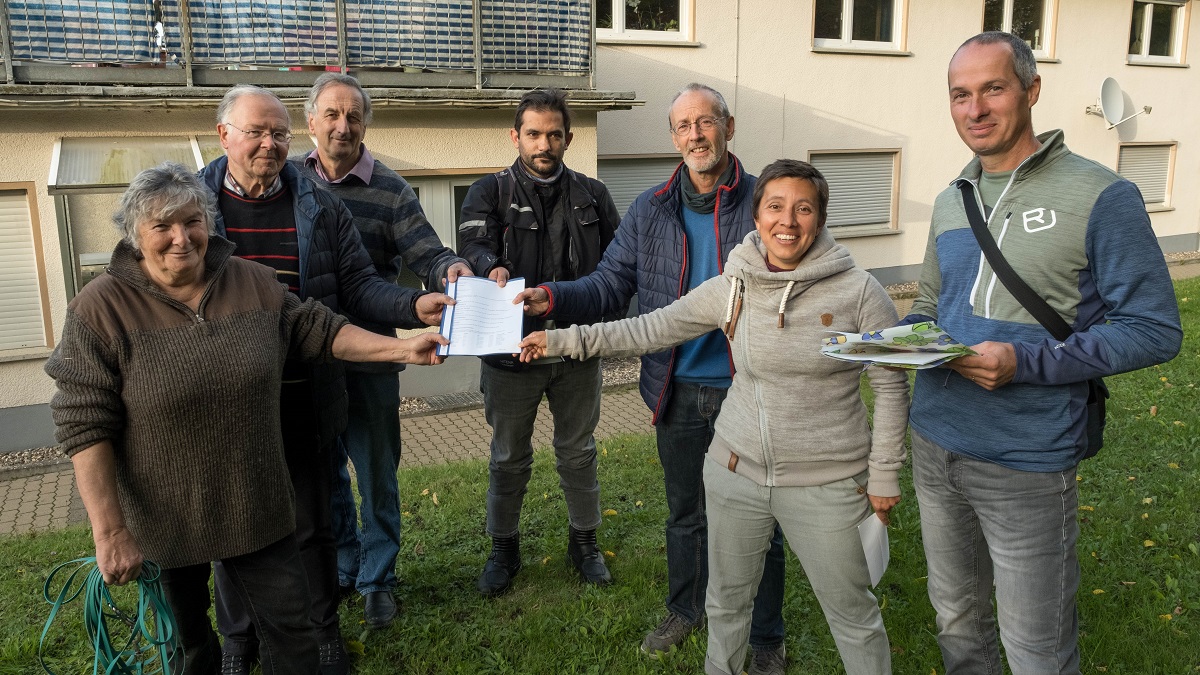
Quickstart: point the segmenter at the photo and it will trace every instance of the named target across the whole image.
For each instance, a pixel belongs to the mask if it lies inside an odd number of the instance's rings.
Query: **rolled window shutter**
[[[870,153],[837,153],[812,155],[811,162],[825,177],[829,184],[830,194],[827,223],[831,227],[858,225],[890,225],[892,219],[894,158],[895,154],[891,152]]]
[[[630,204],[644,191],[668,180],[681,161],[679,157],[661,158],[619,159],[599,160],[598,165],[598,177],[605,183],[620,215],[624,216]]]
[[[47,346],[43,312],[32,225],[28,201],[24,191],[0,191],[0,350]]]
[[[1170,171],[1171,145],[1137,145],[1135,146],[1121,146],[1119,156],[1118,173],[1138,186],[1147,205],[1166,204]]]

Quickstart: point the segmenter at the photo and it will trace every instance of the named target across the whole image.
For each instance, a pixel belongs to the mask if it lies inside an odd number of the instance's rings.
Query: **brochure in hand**
[[[485,277],[465,276],[447,286],[446,294],[455,299],[457,304],[446,306],[438,332],[450,340],[450,344],[438,348],[438,355],[482,355],[519,353],[523,315],[522,305],[512,303],[525,286],[523,277],[509,279],[505,287],[500,288],[497,283]]]
[[[899,326],[863,333],[832,332],[833,336],[822,340],[821,353],[832,358],[847,361],[859,362],[865,365],[877,365],[909,369],[921,369],[932,368],[964,355],[974,354],[973,350],[960,343],[932,322],[920,322],[915,324]]]

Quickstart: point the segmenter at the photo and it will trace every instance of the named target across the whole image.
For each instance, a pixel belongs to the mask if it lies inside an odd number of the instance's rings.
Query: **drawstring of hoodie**
[[[795,279],[788,282],[780,302],[778,312],[778,328],[783,328],[785,323],[784,314],[786,303],[790,295],[792,289],[795,283]]]
[[[733,341],[737,322],[740,315],[742,304],[742,295],[744,291],[744,285],[741,279],[737,277],[731,277],[732,282],[728,301],[723,330],[729,341]]]
[[[732,282],[725,315],[723,330],[728,340],[733,341],[736,329],[736,325],[740,314],[745,287],[743,281],[737,277],[731,277]],[[777,327],[781,329],[785,327],[785,308],[796,280],[789,280],[779,303]]]

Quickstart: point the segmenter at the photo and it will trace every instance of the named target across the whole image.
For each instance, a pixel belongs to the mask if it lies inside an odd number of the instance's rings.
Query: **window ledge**
[[[41,347],[33,347],[20,349],[0,350],[0,363],[40,359],[45,359],[51,356],[53,352],[53,348]]]
[[[1173,62],[1168,62],[1145,60],[1130,58],[1126,61],[1126,65],[1137,66],[1162,67],[1167,68],[1190,68],[1188,64]]]
[[[596,41],[597,45],[612,46],[620,45],[625,46],[681,47],[690,48],[697,48],[702,46],[701,42],[665,38],[661,39],[647,38],[642,37],[634,38],[626,38],[613,36],[603,37],[597,36]]]
[[[836,240],[855,238],[892,235],[898,235],[903,233],[899,230],[886,225],[847,225],[845,226],[839,226],[829,227],[829,230]]]
[[[1060,64],[1062,63],[1061,59],[1056,58],[1047,56],[1036,56],[1036,62],[1039,63]]]
[[[862,55],[869,55],[895,57],[910,57],[914,54],[909,51],[893,49],[878,49],[847,47],[837,47],[813,46],[811,49],[813,53],[843,54]]]
[[[1176,209],[1174,207],[1166,204],[1147,204],[1146,209],[1148,213],[1153,213],[1174,211]]]

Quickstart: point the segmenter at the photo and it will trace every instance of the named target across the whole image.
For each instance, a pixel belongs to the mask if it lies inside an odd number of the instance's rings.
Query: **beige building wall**
[[[0,164],[0,190],[4,183],[32,181],[35,185],[33,200],[38,221],[49,317],[53,330],[51,345],[56,344],[65,318],[67,299],[55,201],[47,192],[53,147],[58,138],[94,136],[170,136],[215,135],[215,105],[210,109],[186,110],[97,108],[90,110],[0,109],[0,147],[4,148],[8,160]],[[513,108],[478,110],[402,110],[379,108],[366,137],[368,146],[381,161],[402,173],[483,173],[510,165],[516,156],[508,131],[512,125]],[[42,370],[51,349],[0,350],[0,409],[48,403],[54,391],[53,382]],[[68,200],[76,252],[110,251],[118,239],[109,219],[118,195],[72,195]],[[590,175],[596,175],[596,112],[579,111],[573,119],[574,140],[566,158],[569,165]],[[298,134],[307,128],[299,108],[292,110],[293,128]]]
[[[813,0],[757,2],[695,1],[695,46],[601,45],[598,58],[598,87],[634,91],[647,105],[629,112],[601,114],[599,151],[602,157],[674,152],[665,122],[670,98],[684,84],[697,80],[723,92],[737,121],[731,149],[753,173],[780,156],[805,159],[815,150],[899,149],[900,155],[896,234],[844,238],[860,265],[912,278],[924,252],[933,200],[972,156],[956,135],[949,114],[945,75],[948,62],[959,43],[982,30],[983,0],[908,0],[905,55],[818,53],[812,49]],[[1190,122],[1200,102],[1200,74],[1197,69],[1126,64],[1132,3],[1058,0],[1053,59],[1038,63],[1044,89],[1033,114],[1036,131],[1063,128],[1070,149],[1116,169],[1120,142],[1178,142],[1170,210],[1152,212],[1152,224],[1167,250],[1196,249],[1200,222],[1200,192],[1191,188],[1200,172],[1200,128]],[[1127,114],[1151,104],[1153,111],[1107,131],[1103,118],[1085,114],[1085,107],[1096,103],[1104,77],[1114,77],[1125,91]],[[1200,11],[1190,2],[1186,63],[1200,58]]]

